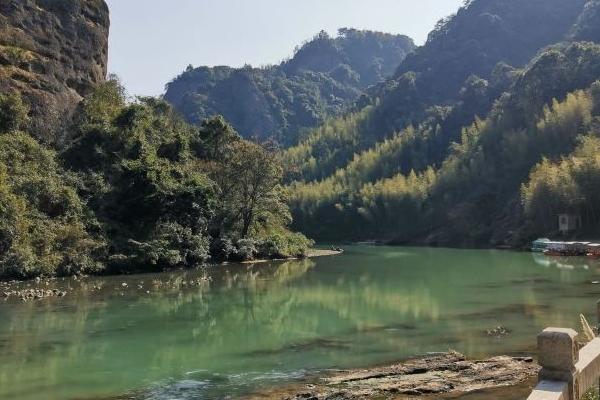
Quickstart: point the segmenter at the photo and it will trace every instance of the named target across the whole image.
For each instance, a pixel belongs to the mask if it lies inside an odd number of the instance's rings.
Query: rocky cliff
[[[0,92],[20,92],[31,106],[31,131],[47,142],[56,142],[62,138],[61,130],[68,122],[70,116],[83,96],[87,95],[93,86],[106,78],[108,52],[109,10],[104,0],[1,0],[0,5]]]

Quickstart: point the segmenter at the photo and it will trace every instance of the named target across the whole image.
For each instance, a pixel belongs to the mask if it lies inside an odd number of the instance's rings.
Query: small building
[[[573,214],[559,214],[558,219],[559,227],[559,231],[563,234],[567,234],[579,230],[582,226],[582,221],[581,216]]]

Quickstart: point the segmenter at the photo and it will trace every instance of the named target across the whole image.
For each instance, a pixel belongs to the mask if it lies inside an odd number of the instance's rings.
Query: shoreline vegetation
[[[141,98],[129,103],[124,89],[115,77],[97,86],[82,102],[66,135],[69,139],[59,147],[46,145],[29,136],[29,106],[18,93],[0,94],[0,208],[0,279],[28,279],[43,276],[63,276],[97,274],[120,274],[189,268],[203,264],[303,257],[314,242],[301,234],[290,230],[291,217],[287,204],[288,191],[282,185],[283,170],[276,146],[271,143],[257,143],[245,140],[220,116],[204,121],[201,126],[188,125],[163,99]]]
[[[67,295],[67,291],[53,288],[48,290],[44,287],[52,280],[59,278],[67,279],[69,278],[81,280],[89,276],[84,275],[73,275],[60,277],[50,276],[42,276],[24,280],[12,279],[4,279],[0,278],[0,298],[7,298],[11,296],[19,297],[25,300],[36,300],[49,297],[63,297]],[[248,265],[262,264],[276,262],[299,261],[307,259],[336,256],[343,254],[343,250],[336,250],[311,248],[301,257],[278,258],[266,259],[258,259],[247,261],[224,262],[216,264],[208,264],[201,267],[191,268],[183,268],[165,271],[147,271],[151,273],[172,272],[181,272],[195,270],[201,268],[218,268],[222,266],[235,264]],[[97,278],[110,277],[144,275],[144,272],[131,272],[133,273],[119,274],[90,275]],[[19,291],[12,290],[12,284],[33,283],[37,286]]]

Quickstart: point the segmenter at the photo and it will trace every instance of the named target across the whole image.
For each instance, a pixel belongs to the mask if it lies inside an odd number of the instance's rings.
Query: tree
[[[68,274],[96,272],[102,268],[96,260],[104,245],[102,241],[90,234],[88,228],[93,222],[86,216],[85,205],[77,195],[75,188],[69,185],[69,178],[58,165],[55,153],[45,148],[27,134],[15,131],[12,135],[0,135],[0,277],[28,278],[40,275]]]
[[[4,94],[0,93],[0,133],[4,133],[13,132],[24,128],[28,121],[29,108],[23,101],[21,96],[17,94]]]
[[[212,161],[223,161],[227,155],[232,151],[232,145],[237,141],[241,140],[241,138],[231,125],[228,124],[222,116],[218,116],[205,120],[202,124],[199,131],[199,140],[193,144],[195,153],[198,157]]]
[[[221,200],[227,215],[225,219],[227,225],[235,225],[241,238],[247,238],[257,224],[267,225],[271,223],[287,222],[289,215],[285,201],[285,193],[281,185],[283,171],[278,156],[264,147],[257,144],[245,141],[238,141],[233,144],[230,156],[226,161],[222,172],[224,181],[229,182],[230,186],[222,186]]]
[[[597,81],[592,84],[591,89],[591,93],[593,104],[593,113],[596,115],[600,115],[600,81]]]
[[[82,109],[80,124],[109,124],[125,106],[125,99],[126,97],[125,90],[118,78],[111,75],[107,81],[98,85],[94,91],[88,96],[84,100],[81,105]]]

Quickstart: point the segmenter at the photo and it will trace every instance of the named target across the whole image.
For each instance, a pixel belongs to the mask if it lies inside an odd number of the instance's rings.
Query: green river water
[[[472,357],[505,354],[535,354],[535,335],[545,326],[577,327],[580,312],[595,323],[595,302],[600,296],[600,265],[586,259],[551,259],[526,253],[494,251],[351,246],[344,255],[299,261],[216,267],[203,271],[53,281],[48,286],[68,289],[67,297],[24,302],[13,299],[0,301],[0,399],[21,400],[68,400],[124,398],[161,400],[224,399],[286,384],[327,369],[361,367],[391,362],[427,353],[454,349]],[[488,337],[486,330],[502,325],[512,332],[504,338]],[[497,398],[516,400],[524,396],[513,390]],[[479,398],[475,395],[464,396],[464,400]]]

